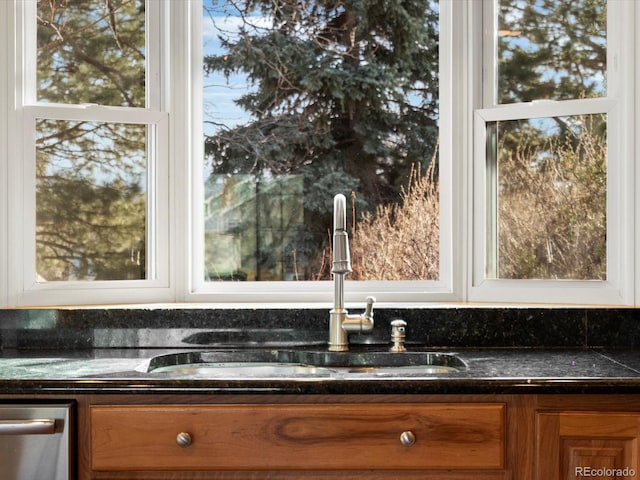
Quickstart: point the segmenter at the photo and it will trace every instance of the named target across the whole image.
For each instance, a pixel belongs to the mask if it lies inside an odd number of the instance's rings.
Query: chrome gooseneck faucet
[[[339,194],[334,197],[334,220],[332,273],[334,278],[334,306],[330,313],[329,351],[345,351],[349,350],[348,337],[349,333],[364,333],[371,332],[374,326],[373,309],[374,297],[367,297],[365,312],[359,315],[349,315],[344,306],[344,281],[345,275],[351,272],[348,234],[346,230],[346,199],[344,195]]]

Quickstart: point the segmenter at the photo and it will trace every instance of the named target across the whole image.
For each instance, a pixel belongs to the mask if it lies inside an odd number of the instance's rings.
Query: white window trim
[[[8,18],[14,18],[14,39],[22,39],[16,43],[9,65],[15,65],[18,72],[24,73],[8,83],[9,89],[14,92],[9,117],[9,138],[20,139],[9,146],[8,158],[20,158],[20,162],[8,162],[7,177],[13,179],[7,186],[9,210],[7,222],[9,229],[7,271],[12,273],[7,289],[7,305],[35,305],[164,302],[172,300],[173,290],[170,283],[169,210],[169,174],[168,169],[169,117],[163,104],[160,38],[160,26],[164,17],[164,2],[148,2],[147,14],[148,36],[147,92],[153,92],[147,97],[148,108],[134,108],[82,105],[39,104],[35,102],[35,25],[27,26],[27,19],[35,19],[36,4],[34,0],[12,3]],[[147,235],[149,280],[137,280],[81,282],[76,281],[54,282],[37,282],[35,276],[35,118],[86,120],[148,125],[150,133],[147,173],[148,190]]]
[[[525,104],[493,105],[491,90],[495,79],[488,75],[486,91],[480,92],[485,102],[475,101],[476,105],[490,105],[475,110],[474,120],[473,213],[473,254],[472,273],[469,277],[469,300],[516,303],[590,304],[629,305],[634,303],[634,223],[634,204],[628,200],[634,196],[634,104],[627,99],[634,98],[633,43],[623,41],[634,35],[634,15],[635,1],[608,2],[608,55],[607,98],[569,101],[542,101]],[[607,211],[607,281],[506,280],[485,278],[487,233],[486,170],[486,123],[494,121],[581,114],[606,113],[608,122]],[[495,51],[496,29],[485,26],[485,52]],[[484,72],[493,72],[493,58],[489,53],[485,58]],[[491,3],[486,2],[485,18],[495,19]]]
[[[633,65],[635,66],[635,80],[634,99],[633,106],[635,110],[633,132],[633,136],[636,140],[633,153],[635,169],[633,177],[635,181],[634,188],[633,203],[635,207],[635,233],[634,237],[635,251],[635,262],[628,262],[635,266],[635,305],[640,307],[640,145],[638,144],[640,137],[640,35],[635,33],[640,25],[640,8],[636,7],[634,18],[636,27],[634,30],[635,36],[630,44],[634,45],[635,53]]]
[[[11,58],[8,46],[12,44],[13,30],[7,24],[11,14],[9,2],[0,2],[0,19],[8,19],[0,24],[0,152],[0,306],[8,305],[8,285],[9,281],[8,252],[8,202],[8,160],[9,139],[8,134],[8,118],[9,104],[11,96],[9,86],[9,63]]]
[[[18,16],[23,4],[22,0],[0,1],[0,127],[0,302],[0,306],[106,304],[143,304],[183,302],[204,302],[210,305],[241,307],[305,307],[330,304],[333,293],[331,282],[256,282],[244,285],[226,284],[205,285],[199,272],[190,266],[196,264],[200,240],[193,227],[198,225],[197,212],[201,205],[198,194],[202,178],[196,158],[201,158],[201,132],[196,131],[201,121],[193,104],[200,93],[200,35],[196,19],[200,18],[200,1],[150,2],[160,8],[157,30],[150,29],[151,45],[161,46],[155,59],[159,67],[151,80],[162,83],[159,96],[148,99],[168,120],[156,119],[168,133],[167,155],[155,178],[167,180],[166,191],[157,195],[164,213],[156,222],[167,227],[163,238],[166,263],[166,279],[153,287],[141,280],[138,284],[112,282],[105,288],[99,285],[27,290],[23,288],[27,275],[22,259],[24,244],[22,229],[24,214],[22,179],[25,160],[22,137],[22,111],[14,108],[23,93],[12,66],[24,61],[17,40],[24,35]],[[608,31],[620,33],[610,39],[619,51],[617,62],[622,80],[619,87],[635,101],[623,102],[618,110],[610,113],[632,120],[624,125],[622,157],[630,159],[616,175],[623,178],[610,186],[617,196],[608,213],[608,221],[617,222],[622,232],[615,244],[615,272],[608,272],[608,281],[602,285],[591,282],[568,288],[566,281],[533,286],[531,281],[477,281],[477,248],[470,239],[480,238],[478,230],[483,213],[474,209],[474,195],[478,194],[477,180],[483,161],[474,158],[474,122],[489,118],[487,111],[473,111],[482,108],[483,92],[478,78],[482,71],[482,2],[475,0],[441,0],[441,22],[453,26],[451,36],[441,39],[441,56],[450,55],[450,68],[441,70],[441,100],[452,105],[451,111],[443,111],[441,139],[441,171],[449,177],[441,177],[443,201],[441,252],[442,279],[438,282],[346,282],[347,301],[360,306],[365,295],[375,294],[380,304],[397,307],[466,301],[479,302],[640,305],[640,211],[640,196],[635,192],[640,184],[639,160],[633,140],[640,137],[640,85],[633,84],[633,76],[640,79],[640,35],[628,36],[640,22],[640,10],[633,0],[610,2],[625,11]],[[37,116],[39,106],[24,111]],[[190,35],[197,40],[192,46],[187,39]],[[25,0],[27,4],[35,5],[34,0]]]

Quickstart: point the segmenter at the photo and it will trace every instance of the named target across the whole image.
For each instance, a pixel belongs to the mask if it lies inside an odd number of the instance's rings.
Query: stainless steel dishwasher
[[[68,480],[72,478],[71,447],[71,438],[72,404],[51,404],[0,404],[0,480]]]

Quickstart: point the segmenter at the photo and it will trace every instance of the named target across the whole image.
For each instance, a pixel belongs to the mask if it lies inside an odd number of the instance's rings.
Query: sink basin
[[[457,371],[466,369],[466,364],[457,356],[451,353],[429,352],[404,352],[400,353],[385,351],[373,351],[365,350],[361,351],[333,352],[322,350],[302,350],[291,352],[294,360],[301,363],[336,368],[360,369],[365,368],[387,368],[410,367],[441,369],[441,371]]]
[[[209,363],[165,366],[154,369],[151,373],[167,373],[181,375],[187,375],[195,377],[215,378],[218,377],[223,378],[231,375],[246,378],[293,377],[310,376],[328,376],[332,373],[330,370],[313,366],[292,364],[272,363],[232,362],[222,362],[220,363]]]
[[[418,376],[456,373],[467,369],[467,364],[455,354],[435,352],[412,352],[394,353],[383,351],[367,351],[331,352],[324,350],[268,349],[242,350],[228,350],[194,351],[168,354],[153,357],[149,362],[145,372],[155,374],[186,375],[201,378],[226,378],[231,377],[260,378],[332,377],[350,375],[370,375],[378,377],[393,376]]]
[[[289,362],[280,358],[280,350],[218,350],[216,351],[196,351],[162,355],[154,357],[150,360],[147,372],[157,374],[163,373],[211,378],[238,376],[246,378],[291,377],[310,376],[327,376],[331,374],[330,370],[311,365]]]

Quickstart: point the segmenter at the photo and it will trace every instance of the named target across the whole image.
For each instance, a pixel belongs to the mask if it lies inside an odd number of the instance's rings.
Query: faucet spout
[[[351,272],[348,232],[346,230],[346,199],[344,195],[339,194],[334,197],[334,222],[333,245],[333,253],[332,274],[344,275]]]
[[[349,315],[344,306],[344,277],[352,271],[350,262],[349,241],[346,229],[346,199],[344,195],[339,194],[334,197],[334,221],[332,273],[334,278],[334,305],[330,313],[329,351],[348,351],[348,333],[366,333],[373,330],[373,309],[374,297],[368,297],[366,311],[360,315]]]

